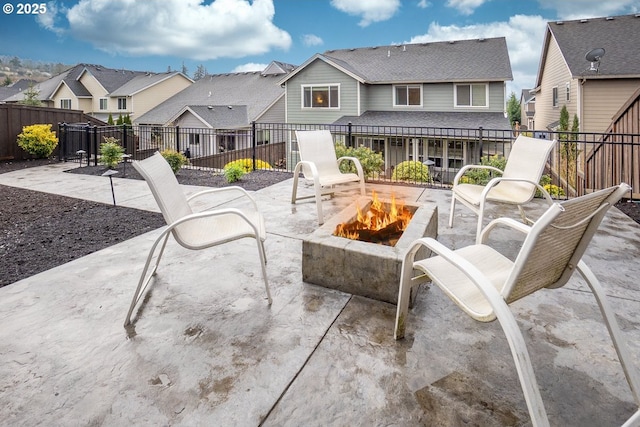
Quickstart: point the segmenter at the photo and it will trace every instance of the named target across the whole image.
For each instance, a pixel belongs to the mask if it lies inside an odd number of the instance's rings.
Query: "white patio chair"
[[[551,198],[548,194],[539,184],[540,180],[550,153],[556,142],[548,140],[532,138],[520,135],[512,145],[504,171],[489,165],[467,165],[459,170],[453,181],[451,207],[449,221],[449,228],[453,227],[455,204],[457,200],[477,214],[478,218],[476,233],[476,239],[479,239],[487,202],[496,202],[517,205],[523,221],[528,222],[522,205],[531,201],[535,195],[537,187],[551,203]],[[485,185],[459,183],[462,176],[471,169],[486,169],[502,175],[492,179]]]
[[[310,131],[295,131],[300,155],[300,160],[296,165],[294,172],[294,178],[291,203],[295,204],[297,200],[315,198],[319,225],[324,223],[321,199],[324,195],[332,194],[336,192],[359,188],[361,195],[365,196],[365,179],[360,160],[354,157],[343,157],[336,159],[335,147],[331,133],[327,130],[314,130]],[[313,183],[314,195],[297,197],[299,175],[301,171],[305,178]],[[357,173],[342,173],[338,167],[342,161],[352,161],[355,165]]]
[[[268,303],[272,303],[266,272],[266,256],[263,242],[266,238],[264,220],[258,209],[256,202],[243,188],[237,186],[209,189],[197,193],[187,198],[180,187],[178,182],[168,163],[157,151],[153,156],[143,160],[132,162],[134,167],[146,181],[168,225],[158,237],[151,247],[125,320],[124,326],[131,324],[131,315],[144,290],[156,272],[166,245],[169,235],[173,235],[176,241],[183,247],[193,250],[200,250],[247,237],[256,238]],[[253,209],[223,208],[198,212],[193,211],[189,202],[203,194],[236,192],[250,201]],[[147,277],[150,264],[159,242],[162,244],[152,271]]]
[[[581,274],[595,296],[637,405],[640,407],[640,379],[631,359],[615,317],[598,280],[581,258],[610,206],[614,205],[630,188],[627,184],[623,184],[560,203],[554,203],[531,227],[509,218],[496,218],[482,231],[480,243],[452,251],[434,239],[424,238],[415,241],[405,255],[402,269],[394,336],[397,340],[404,337],[407,323],[408,305],[412,287],[429,280],[436,285],[469,316],[480,322],[489,322],[498,319],[509,343],[533,426],[548,426],[548,421],[524,339],[509,308],[510,304],[543,288],[552,289],[565,285],[576,269]],[[504,225],[527,234],[516,258],[512,261],[486,244],[491,231],[498,225]],[[438,256],[415,260],[418,249],[426,247]],[[624,425],[640,425],[640,409]]]

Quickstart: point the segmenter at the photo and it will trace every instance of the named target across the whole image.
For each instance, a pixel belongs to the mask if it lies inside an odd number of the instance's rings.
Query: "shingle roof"
[[[236,129],[246,127],[249,122],[247,114],[247,107],[244,105],[215,105],[197,106],[188,106],[189,110],[196,114],[206,122],[218,129]]]
[[[319,58],[353,75],[365,83],[376,84],[407,82],[505,81],[513,79],[506,41],[504,37],[493,38],[385,46],[337,50],[330,50],[314,57],[290,75],[295,74],[307,64]]]
[[[184,75],[179,72],[168,72],[164,73],[146,73],[137,75],[129,80],[121,86],[117,88],[110,93],[110,96],[130,96],[144,89],[154,85],[168,78],[170,78],[176,75]]]
[[[264,75],[259,72],[244,72],[212,75],[204,77],[143,115],[135,120],[138,124],[152,124],[165,125],[173,118],[186,106],[195,105],[214,106],[225,105],[246,106],[247,112],[247,125],[261,114],[278,99],[284,95],[284,90],[279,83],[281,75]]]
[[[480,112],[434,112],[412,111],[408,112],[404,111],[368,111],[360,116],[344,116],[334,122],[336,124],[347,125],[350,121],[353,125],[376,126],[387,126],[410,127],[418,126],[423,127],[446,128],[462,128],[477,129],[481,127],[484,129],[491,129],[506,130],[511,128],[509,119],[504,117],[504,113]]]
[[[590,77],[640,77],[640,51],[638,45],[640,41],[640,14],[600,18],[594,18],[570,21],[548,22],[545,46],[550,34],[555,39],[573,76]],[[605,48],[605,56],[601,59],[597,75],[594,71],[588,71],[590,64],[585,58],[585,54],[595,48]]]

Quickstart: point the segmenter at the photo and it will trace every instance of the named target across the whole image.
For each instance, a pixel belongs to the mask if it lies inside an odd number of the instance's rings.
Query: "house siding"
[[[131,120],[142,115],[192,84],[190,81],[181,75],[177,74],[145,89],[131,97],[126,101],[132,103],[127,105],[128,110],[132,111]],[[110,103],[116,101],[115,107],[117,108],[117,100],[110,99]]]
[[[287,82],[287,120],[291,123],[299,123],[320,124],[331,123],[344,115],[358,115],[357,96],[357,86],[359,82],[321,60],[317,60],[307,66],[304,73],[298,73]],[[302,86],[311,84],[323,85],[328,84],[340,84],[340,107],[336,109],[302,109]]]
[[[261,116],[256,119],[257,122],[264,123],[281,123],[285,121],[285,99],[286,98],[282,97],[277,101],[266,111]]]
[[[58,90],[54,95],[52,99],[52,107],[57,108],[61,108],[61,99],[71,99],[71,109],[82,110],[79,104],[78,99],[75,95],[69,88],[66,84],[62,84]]]
[[[591,80],[586,80],[582,87],[583,95],[583,109],[581,121],[582,122],[581,131],[586,132],[605,132],[607,128],[611,125],[613,119],[616,114],[629,98],[629,94],[635,92],[640,86],[640,79],[617,79],[599,80],[593,79]]]
[[[109,110],[100,111],[99,106],[99,99],[107,97],[108,93],[100,83],[95,78],[90,72],[84,72],[80,80],[84,87],[91,93],[92,97],[88,102],[83,110],[86,113],[92,114],[97,113],[108,114]],[[109,102],[108,107],[112,107],[111,102]]]
[[[545,130],[550,123],[559,120],[561,107],[566,104],[571,117],[579,112],[577,110],[576,98],[578,90],[576,81],[572,81],[570,72],[562,55],[555,39],[551,38],[548,49],[545,65],[542,71],[541,87],[541,91],[536,94],[535,117],[535,123],[536,129]],[[566,82],[571,82],[572,102],[566,103],[564,96],[564,91]],[[553,87],[558,87],[558,106],[554,108],[552,96]]]

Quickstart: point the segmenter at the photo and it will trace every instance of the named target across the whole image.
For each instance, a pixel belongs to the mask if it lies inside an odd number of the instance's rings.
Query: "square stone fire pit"
[[[337,224],[351,222],[356,217],[356,205],[363,207],[366,211],[371,201],[371,197],[361,197],[337,215],[331,218],[310,236],[303,240],[302,253],[302,267],[303,281],[386,302],[397,304],[399,284],[404,254],[414,240],[423,237],[437,237],[437,208],[436,204],[416,205],[404,204],[409,208],[415,210],[412,220],[394,247],[333,236]]]

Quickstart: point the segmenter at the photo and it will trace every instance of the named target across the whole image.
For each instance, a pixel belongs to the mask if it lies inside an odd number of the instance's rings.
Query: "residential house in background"
[[[285,109],[284,88],[279,84],[282,77],[294,70],[295,66],[273,60],[263,71],[208,75],[134,120],[134,124],[140,125],[140,137],[149,141],[161,148],[164,142],[173,144],[175,136],[164,133],[161,128],[167,126],[180,126],[184,140],[179,141],[180,151],[187,152],[192,159],[200,158],[219,154],[229,150],[237,150],[252,147],[251,130],[252,122],[263,123],[285,123]],[[257,145],[283,142],[282,136],[274,135],[268,130],[261,130],[257,136]]]
[[[39,93],[38,98],[45,106],[57,108],[80,110],[98,119],[106,122],[110,113],[115,121],[120,115],[124,116],[129,115],[132,120],[145,113],[158,104],[194,83],[191,79],[179,72],[156,73],[111,69],[99,65],[79,64],[70,69],[50,79],[35,85],[34,89]],[[5,102],[18,102],[24,99],[24,92],[19,92],[6,99]]]
[[[640,39],[640,14],[551,22],[547,24],[534,92],[536,102],[534,119],[536,128],[552,130],[557,129],[561,107],[565,104],[572,119],[575,113],[580,120],[580,132],[604,132],[610,125],[614,116],[640,86],[640,51],[637,46]],[[591,61],[586,59],[586,53],[603,48],[604,54],[599,60]]]
[[[314,56],[280,81],[286,88],[286,123],[315,124],[345,124],[385,127],[403,126],[408,127],[511,129],[506,114],[506,82],[513,78],[505,37],[494,38],[369,47],[327,51]],[[390,135],[386,133],[376,137],[355,135],[353,143],[366,146],[383,154],[387,171],[404,160],[428,161],[436,169],[447,169],[452,173],[478,154],[478,141],[459,136],[441,137],[414,137],[406,135]],[[293,141],[289,149],[292,153],[291,161],[296,162],[297,149]]]
[[[535,129],[535,94],[529,89],[523,89],[521,93],[520,101],[521,111],[521,125],[526,127],[526,129],[533,130]]]

